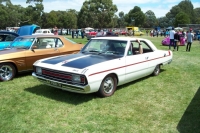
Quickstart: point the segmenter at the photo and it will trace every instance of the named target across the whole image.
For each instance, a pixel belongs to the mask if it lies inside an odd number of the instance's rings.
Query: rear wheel
[[[160,71],[160,65],[157,65],[154,70],[153,73],[154,77],[155,76],[159,75]]]
[[[9,63],[3,63],[1,64],[0,65],[0,80],[3,81],[7,81],[13,79],[15,77],[16,71],[15,67],[11,64]]]
[[[103,80],[99,89],[98,93],[100,97],[108,97],[114,94],[114,93],[116,89],[116,87],[117,81],[115,76],[111,74],[112,75],[107,75]]]

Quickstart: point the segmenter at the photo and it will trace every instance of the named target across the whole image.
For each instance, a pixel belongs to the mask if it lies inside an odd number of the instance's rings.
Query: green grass
[[[44,85],[32,77],[31,73],[21,74],[11,81],[0,83],[0,133],[17,133],[22,132],[39,133],[82,133],[80,132],[89,133],[93,132],[98,133],[120,132],[118,133],[133,133],[137,132],[142,133],[150,132],[155,133],[174,133],[178,132],[185,133],[200,133],[200,64],[200,44],[196,40],[192,45],[191,52],[185,52],[185,46],[181,46],[178,51],[173,52],[173,62],[169,65],[163,67],[161,72],[157,77],[149,76],[119,87],[113,96],[106,98],[100,98],[93,94],[80,94],[64,91]],[[161,41],[164,37],[150,37],[144,36],[142,37],[152,40],[158,49],[168,50],[168,46],[162,46]],[[85,39],[75,39],[73,40],[84,44],[88,41]]]

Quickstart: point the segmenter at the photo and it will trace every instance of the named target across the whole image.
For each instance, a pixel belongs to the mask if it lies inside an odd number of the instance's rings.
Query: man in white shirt
[[[190,52],[190,50],[192,43],[194,35],[192,32],[192,29],[190,29],[190,33],[189,31],[186,36],[187,36],[187,42],[186,51]]]
[[[169,33],[170,40],[169,49],[170,51],[172,45],[173,47],[174,45],[174,36],[175,32],[173,27],[172,29]]]

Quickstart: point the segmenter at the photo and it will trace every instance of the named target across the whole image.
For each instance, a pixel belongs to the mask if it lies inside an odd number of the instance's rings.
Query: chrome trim
[[[74,92],[83,93],[89,93],[91,89],[89,85],[83,86],[76,85],[72,84],[68,84],[66,83],[60,82],[53,80],[52,80],[39,76],[36,75],[34,71],[32,74],[32,75],[35,79],[36,78],[43,83],[49,86],[50,86],[61,89]],[[57,86],[52,84],[53,83],[58,84]]]

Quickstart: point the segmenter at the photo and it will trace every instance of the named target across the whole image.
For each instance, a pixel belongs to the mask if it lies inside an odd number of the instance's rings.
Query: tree
[[[190,18],[189,17],[186,13],[182,12],[181,12],[177,14],[175,18],[175,24],[173,25],[178,26],[180,24],[189,24],[190,22]]]
[[[43,3],[42,5],[43,0],[28,0],[25,2],[29,4],[30,5],[26,8],[26,12],[25,15],[29,16],[28,18],[29,22],[27,23],[32,24],[34,24],[32,23],[40,25],[42,21],[41,18],[42,18],[42,14],[45,12],[43,11],[44,9]],[[33,3],[35,4],[30,4]]]
[[[142,26],[145,20],[145,16],[143,12],[142,12],[140,7],[136,6],[131,10],[130,10],[128,14],[128,18],[127,23],[130,25],[138,26],[138,27]]]
[[[118,10],[117,11],[117,6],[113,4],[112,0],[86,0],[83,4],[80,11],[78,15],[78,26],[82,28],[83,27],[90,27],[103,28],[107,28],[112,22],[112,20],[115,14]]]
[[[178,5],[181,9],[181,11],[188,15],[189,19],[190,17],[190,22],[193,23],[195,19],[194,18],[194,9],[193,5],[190,0],[185,0],[181,1]]]
[[[123,11],[121,11],[120,13],[119,11],[119,15],[118,22],[119,28],[124,27],[125,27],[125,16]]]
[[[151,28],[157,25],[157,20],[155,15],[153,11],[149,10],[145,13],[145,18],[144,27],[149,28]]]
[[[195,8],[194,11],[194,19],[195,17],[194,22],[194,23],[199,24],[200,24],[200,8]]]
[[[161,18],[157,18],[159,28],[160,27],[165,28],[171,26],[170,22],[169,24],[169,19],[166,17],[159,17]]]

